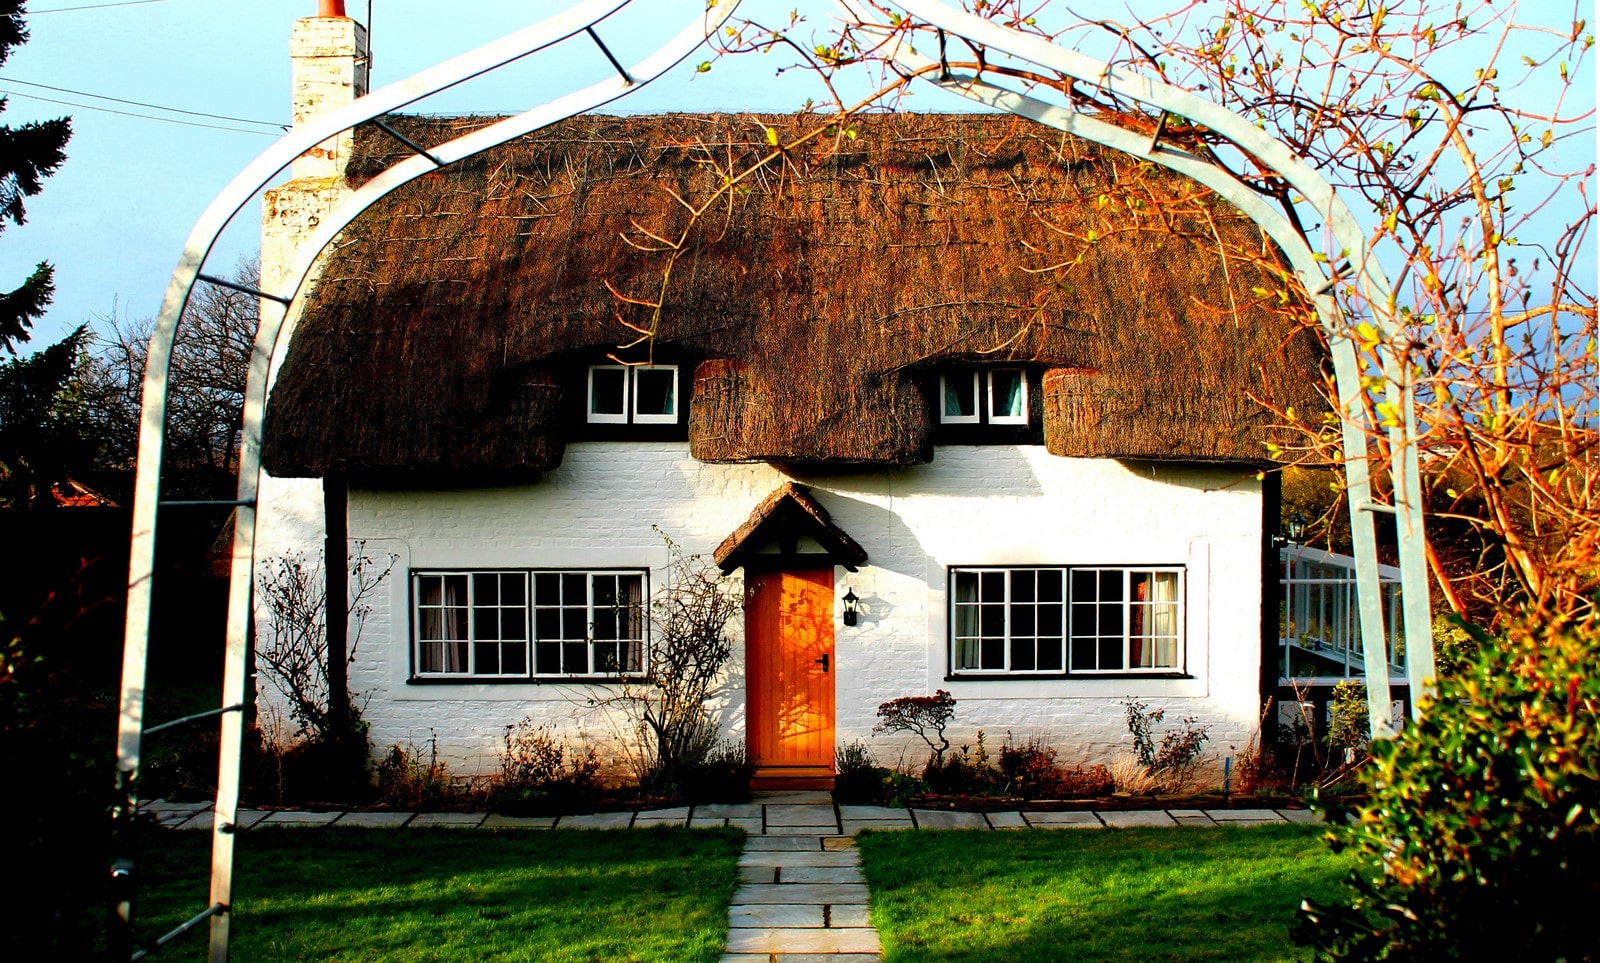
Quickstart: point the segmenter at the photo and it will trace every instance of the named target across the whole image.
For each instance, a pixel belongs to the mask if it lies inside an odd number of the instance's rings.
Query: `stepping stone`
[[[765,829],[766,835],[775,835],[806,836],[815,839],[825,831],[827,835],[836,835],[835,827],[831,826],[794,826],[774,825],[769,821]]]
[[[801,790],[795,791],[752,792],[753,804],[772,805],[823,804],[832,806],[832,792],[820,790]]]
[[[837,808],[842,819],[869,820],[888,820],[909,819],[908,810],[903,808],[897,808],[881,806],[849,805],[842,805]]]
[[[1101,822],[1094,812],[1084,811],[1063,811],[1061,812],[1029,812],[1023,815],[1025,819],[1033,828],[1044,829],[1090,828],[1095,829],[1103,828],[1105,824]]]
[[[248,829],[262,822],[268,815],[267,811],[248,809],[237,810],[235,817],[235,825],[238,830]]]
[[[766,805],[766,824],[770,828],[777,826],[837,827],[837,818],[832,805]]]
[[[989,826],[982,813],[956,812],[937,810],[911,810],[918,829],[988,829]]]
[[[824,926],[824,906],[812,904],[792,905],[754,904],[733,907],[730,911],[730,928],[820,928]]]
[[[486,813],[420,813],[408,824],[408,828],[477,828],[486,820]]]
[[[341,816],[343,812],[314,812],[285,810],[270,812],[260,824],[266,826],[321,826],[330,825]]]
[[[1201,810],[1168,810],[1169,815],[1181,826],[1204,827],[1213,827],[1217,825]]]
[[[743,829],[747,833],[753,836],[761,835],[763,829],[762,820],[759,816],[746,818],[732,817],[727,819],[727,826]]]
[[[1319,813],[1313,810],[1277,810],[1278,814],[1287,822],[1299,824],[1315,824],[1323,821]]]
[[[164,822],[160,823],[163,827],[184,830],[211,830],[214,826],[214,817],[212,812],[205,811],[176,822]],[[172,814],[175,819],[180,818],[179,814]]]
[[[824,847],[824,839],[814,834],[809,836],[755,836],[746,841],[745,852],[770,851],[794,852],[813,851],[821,851]]]
[[[1023,819],[1021,812],[995,812],[986,814],[990,827],[997,830],[1006,829],[1029,829],[1028,823]]]
[[[1176,821],[1164,811],[1157,810],[1137,811],[1106,811],[1098,814],[1108,828],[1161,827],[1170,827],[1176,825]]]
[[[698,810],[696,815],[691,818],[688,823],[688,828],[717,828],[726,826],[729,822],[727,817],[704,816],[698,815]],[[759,819],[757,821],[759,832]]]
[[[821,849],[826,852],[842,852],[847,851],[854,852],[855,848],[852,840],[846,837],[826,837],[821,840]]]
[[[833,867],[787,866],[781,867],[778,877],[779,884],[834,884],[855,883],[864,885],[865,881],[861,869],[857,866]]]
[[[817,884],[796,883],[792,884],[746,884],[738,887],[732,900],[734,905],[757,904],[798,904],[805,903],[826,904],[849,903],[866,905],[867,901],[867,890],[864,884]]]
[[[530,828],[545,829],[553,827],[556,821],[556,817],[550,816],[524,817],[508,816],[500,814],[490,814],[479,828],[492,829]]]
[[[829,923],[832,928],[870,927],[869,912],[868,906],[860,904],[842,904],[830,906]]]
[[[726,953],[720,959],[720,963],[778,963],[880,963],[881,955],[877,953],[779,953],[750,954],[740,953]]]
[[[881,953],[881,944],[877,932],[869,928],[817,929],[736,928],[730,930],[726,948],[729,953],[823,953],[827,954],[850,953]],[[794,958],[783,955],[785,960]]]
[[[712,804],[694,807],[693,814],[694,818],[711,817],[760,818],[762,807],[758,804],[750,803],[748,804]]]
[[[916,828],[908,815],[904,821],[870,820],[845,820],[843,824],[843,836],[852,837],[864,830],[885,831],[912,830]]]
[[[859,865],[859,854],[853,850],[845,851],[807,851],[787,852],[758,850],[743,852],[737,865],[744,866],[828,867],[846,867]]]
[[[406,812],[347,812],[336,824],[340,826],[368,827],[377,828],[397,828],[403,826],[411,819],[413,814]]]
[[[627,812],[587,814],[561,817],[556,824],[556,828],[569,829],[621,829],[629,827],[634,814]]]
[[[1250,825],[1285,822],[1286,820],[1275,811],[1268,809],[1242,809],[1238,810],[1206,810],[1207,815],[1221,825]]]
[[[778,876],[780,867],[776,866],[756,866],[739,866],[740,882],[748,883],[773,884],[779,882]]]
[[[688,807],[677,807],[665,809],[640,811],[636,814],[635,825],[642,823],[653,824],[666,824],[685,825],[691,812]]]

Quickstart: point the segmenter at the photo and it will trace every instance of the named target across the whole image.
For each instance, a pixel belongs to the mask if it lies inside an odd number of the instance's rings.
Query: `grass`
[[[887,963],[922,961],[1273,961],[1310,959],[1310,951],[1292,946],[1287,932],[1302,897],[1331,898],[1353,864],[1327,850],[1317,826],[1289,826],[1238,828],[864,833],[857,839],[872,897],[872,920],[881,932]]]
[[[649,829],[624,832],[543,830],[365,829],[329,827],[322,829],[256,829],[240,835],[237,846],[233,958],[241,960],[367,960],[716,961],[722,952],[743,833],[736,830]],[[141,937],[154,939],[206,906],[210,834],[166,831],[148,837],[138,911]],[[159,956],[171,960],[204,960],[206,937],[202,930],[184,935]]]

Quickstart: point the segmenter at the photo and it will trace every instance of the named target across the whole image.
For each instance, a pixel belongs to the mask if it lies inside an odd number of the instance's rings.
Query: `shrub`
[[[887,801],[892,770],[876,764],[865,742],[857,740],[836,748],[834,797],[836,802],[843,804],[875,805]]]
[[[956,795],[974,795],[991,794],[999,789],[1002,781],[1001,773],[991,764],[985,741],[985,733],[979,729],[975,745],[963,745],[955,755],[945,758],[939,753],[930,761],[923,774],[923,778],[932,792]]]
[[[552,815],[569,813],[592,807],[600,795],[600,762],[593,748],[573,751],[544,727],[525,719],[515,724],[506,726],[501,757],[501,773],[490,791],[490,805],[498,811],[511,815]]]
[[[1111,771],[1103,765],[1067,769],[1057,762],[1057,751],[1037,738],[1032,738],[1019,745],[1013,744],[1008,736],[1008,742],[1001,748],[999,769],[1008,791],[1030,799],[1065,799],[1094,797],[1114,791],[1114,781]]]
[[[696,804],[720,802],[744,802],[750,799],[750,781],[755,771],[755,764],[748,756],[745,745],[741,742],[725,741],[716,745],[697,763],[680,767],[677,782],[678,795],[687,803]]]
[[[931,748],[930,768],[942,768],[944,757],[950,746],[944,731],[952,719],[957,702],[948,691],[940,689],[932,696],[907,696],[881,703],[876,711],[880,722],[874,727],[874,733],[891,732],[914,732]]]
[[[1130,698],[1122,703],[1126,711],[1127,726],[1134,740],[1134,756],[1155,782],[1169,792],[1180,792],[1187,786],[1200,762],[1204,746],[1209,738],[1210,725],[1197,725],[1196,717],[1184,717],[1177,728],[1169,728],[1157,746],[1153,738],[1153,727],[1164,719],[1165,708],[1150,710],[1145,703]]]
[[[1441,959],[1594,959],[1600,956],[1600,927],[1593,910],[1600,902],[1600,629],[1592,616],[1579,624],[1553,625],[1524,620],[1495,643],[1485,642],[1474,661],[1440,683],[1439,701],[1424,706],[1423,719],[1392,740],[1376,742],[1364,778],[1372,799],[1355,813],[1355,821],[1328,836],[1335,849],[1353,849],[1360,860],[1339,906],[1305,903],[1295,937],[1330,959],[1434,960]]]
[[[385,806],[400,809],[434,810],[448,808],[455,800],[455,791],[447,766],[438,759],[436,737],[430,734],[426,758],[413,743],[403,747],[394,744],[376,766],[378,800]]]

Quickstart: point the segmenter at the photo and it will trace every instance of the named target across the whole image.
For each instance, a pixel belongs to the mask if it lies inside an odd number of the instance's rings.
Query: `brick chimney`
[[[351,192],[344,175],[352,153],[353,135],[349,130],[317,145],[292,162],[290,181],[263,194],[261,273],[267,291],[278,287],[296,243],[311,233],[325,214],[333,209]],[[289,46],[292,68],[292,123],[298,128],[316,117],[349,104],[368,91],[370,53],[366,27],[343,15],[320,15],[295,21]],[[323,4],[322,14],[342,8]]]

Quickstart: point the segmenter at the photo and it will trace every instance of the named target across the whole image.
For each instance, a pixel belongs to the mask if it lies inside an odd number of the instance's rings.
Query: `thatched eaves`
[[[815,116],[687,115],[575,118],[417,180],[365,213],[327,255],[268,406],[265,463],[277,475],[317,475],[332,471],[528,474],[553,468],[576,421],[582,370],[653,325],[655,339],[621,353],[629,361],[666,356],[683,365],[691,453],[704,460],[905,466],[931,459],[937,432],[932,393],[939,372],[979,363],[1018,362],[1043,379],[1044,440],[1054,454],[1259,463],[1274,435],[1266,404],[1319,410],[1321,348],[1278,303],[1278,278],[1250,262],[1271,251],[1246,218],[1191,183],[1014,117],[904,114],[857,120],[853,131],[773,163],[719,200],[692,229],[684,202],[701,204],[734,172],[766,154],[768,127],[786,139],[818,122]],[[382,169],[404,150],[378,132],[362,131],[350,175],[357,181]],[[486,119],[393,119],[421,144],[436,143]],[[687,240],[665,284],[668,257],[650,237]],[[662,299],[659,317],[641,303]]]
[[[766,548],[774,548],[781,556],[792,557],[800,554],[802,540],[813,542],[830,561],[853,572],[868,559],[867,553],[854,539],[836,525],[807,487],[787,481],[766,497],[743,524],[719,543],[712,557],[724,573],[749,564]]]

